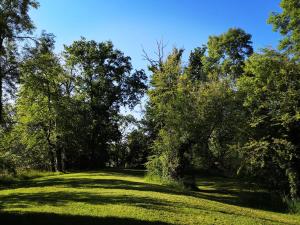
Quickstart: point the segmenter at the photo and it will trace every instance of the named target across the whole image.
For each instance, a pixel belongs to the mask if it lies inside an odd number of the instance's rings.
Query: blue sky
[[[33,19],[37,28],[37,33],[44,29],[56,35],[56,50],[60,52],[63,48],[63,44],[70,44],[82,36],[99,41],[111,40],[117,48],[121,50],[126,54],[132,57],[132,62],[135,68],[146,68],[146,63],[142,58],[142,47],[150,54],[153,54],[156,40],[163,39],[170,50],[173,46],[185,48],[185,60],[191,50],[196,47],[206,43],[209,35],[217,35],[224,32],[231,27],[239,27],[244,29],[249,33],[253,35],[253,41],[255,49],[271,46],[275,47],[279,38],[279,34],[272,32],[272,26],[265,22],[272,11],[280,11],[279,4],[280,0],[159,0],[64,0],[39,0],[40,4],[40,8],[31,12],[32,19]]]

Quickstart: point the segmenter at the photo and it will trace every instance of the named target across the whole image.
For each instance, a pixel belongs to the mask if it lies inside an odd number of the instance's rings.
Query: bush
[[[284,203],[288,211],[289,212],[295,214],[300,214],[300,199],[294,199],[294,200],[289,197],[286,195],[285,195],[281,198],[283,199],[283,203]]]
[[[145,163],[147,170],[147,177],[152,180],[157,180],[161,181],[165,180],[169,180],[170,178],[166,170],[163,154],[159,156],[151,156],[146,164]]]

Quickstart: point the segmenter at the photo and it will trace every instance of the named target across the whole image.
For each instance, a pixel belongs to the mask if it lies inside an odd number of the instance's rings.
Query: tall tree
[[[152,121],[160,124],[153,127],[158,131],[153,145],[154,155],[148,163],[149,172],[164,178],[170,178],[177,181],[183,179],[187,171],[192,168],[193,155],[196,154],[201,157],[206,164],[204,168],[209,169],[216,167],[222,170],[235,170],[237,165],[230,165],[236,156],[230,149],[229,145],[234,144],[240,123],[240,112],[241,102],[236,97],[235,81],[243,72],[245,60],[252,54],[251,35],[240,29],[229,29],[229,31],[219,36],[210,37],[207,47],[197,48],[190,54],[190,60],[187,68],[183,67],[181,63],[182,50],[175,49],[172,54],[155,69],[151,68],[153,73],[151,83],[152,87],[149,92],[150,99],[147,116],[151,116]]]
[[[74,90],[76,98],[80,100],[82,113],[84,116],[86,130],[83,138],[85,141],[85,155],[91,166],[95,167],[104,166],[108,156],[107,152],[110,143],[119,139],[120,135],[118,128],[119,111],[121,106],[125,106],[134,107],[143,95],[146,89],[145,81],[146,76],[143,70],[132,72],[132,66],[130,61],[130,57],[125,56],[121,51],[114,49],[112,42],[104,42],[98,43],[94,41],[88,41],[83,38],[81,40],[75,41],[72,45],[65,48],[65,55],[67,63],[76,69],[75,75],[76,85]]]
[[[153,120],[160,123],[156,129],[158,129],[158,133],[153,144],[153,155],[147,165],[150,176],[157,176],[163,179],[179,181],[183,178],[186,166],[185,159],[185,154],[189,144],[189,138],[186,131],[186,127],[188,123],[180,123],[184,120],[188,122],[191,118],[192,113],[187,113],[189,110],[189,104],[185,104],[192,101],[191,100],[187,101],[189,96],[184,81],[183,67],[181,61],[183,50],[181,49],[174,49],[172,53],[168,56],[166,60],[161,63],[159,68],[153,71],[151,83],[152,87],[149,91],[150,103],[152,107],[147,110],[151,110],[150,114]]]
[[[60,121],[63,119],[60,113],[60,106],[62,98],[62,93],[61,84],[64,77],[63,71],[59,61],[53,52],[54,46],[54,36],[44,33],[35,47],[30,49],[26,59],[21,66],[21,85],[19,95],[17,102],[17,112],[18,124],[16,128],[20,133],[22,143],[28,151],[35,152],[39,152],[41,158],[45,158],[44,166],[49,162],[52,171],[58,171],[58,138],[60,134]]]
[[[14,82],[18,75],[17,51],[16,42],[18,40],[28,38],[28,34],[30,34],[34,28],[34,26],[30,18],[28,13],[30,8],[38,8],[38,3],[34,0],[2,0],[0,3],[0,123],[3,119],[2,111],[3,107],[3,89],[10,91],[13,86],[14,88]]]

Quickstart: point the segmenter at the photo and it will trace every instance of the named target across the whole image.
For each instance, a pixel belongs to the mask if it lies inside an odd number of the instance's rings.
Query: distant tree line
[[[158,43],[158,59],[152,59],[145,52],[145,58],[149,61],[150,85],[146,85],[147,76],[143,70],[133,70],[129,57],[115,48],[111,42],[102,42],[90,41],[83,38],[64,48],[63,53],[58,55],[54,51],[54,36],[44,32],[38,39],[30,40],[34,27],[28,15],[28,8],[38,8],[38,2],[31,0],[24,1],[5,0],[0,3],[0,76],[1,92],[0,117],[1,123],[0,138],[0,169],[14,173],[21,168],[47,169],[54,171],[63,171],[67,169],[93,169],[107,166],[120,167],[142,168],[146,166],[149,176],[156,177],[167,182],[179,182],[185,185],[194,185],[190,178],[197,170],[227,176],[238,176],[256,180],[295,199],[300,195],[300,28],[300,0],[281,0],[282,13],[272,13],[268,21],[282,36],[278,49],[263,49],[254,53],[250,34],[239,28],[232,28],[218,36],[210,36],[206,45],[196,48],[191,52],[187,65],[182,63],[183,49],[174,48],[165,58],[163,54],[164,47],[163,43]],[[149,98],[146,105],[145,115],[140,122],[130,116],[125,116],[120,113],[121,107],[135,108],[146,91]]]

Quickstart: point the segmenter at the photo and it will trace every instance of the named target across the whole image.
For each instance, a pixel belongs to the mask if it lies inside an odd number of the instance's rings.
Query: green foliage
[[[6,119],[0,135],[4,137],[0,142],[2,161],[5,168],[13,171],[18,168],[48,169],[54,171],[64,171],[66,166],[71,168],[103,167],[108,161],[109,152],[114,142],[121,140],[120,125],[121,116],[119,115],[120,107],[125,106],[134,107],[139,101],[146,89],[145,81],[146,77],[143,71],[136,71],[131,73],[132,68],[129,57],[124,56],[122,52],[114,49],[112,43],[97,43],[93,41],[87,41],[83,39],[66,48],[64,54],[65,64],[53,53],[54,47],[54,35],[43,33],[34,47],[28,47],[22,64],[19,68],[21,76],[18,97],[11,116]]]
[[[137,129],[128,134],[127,139],[128,150],[128,154],[126,158],[126,161],[129,168],[131,168],[144,167],[146,162],[147,162],[147,158],[149,154],[149,137],[144,133],[143,129]]]
[[[132,108],[137,104],[147,88],[145,84],[146,76],[143,70],[132,72],[132,66],[130,61],[130,57],[126,56],[119,50],[115,49],[111,42],[104,42],[98,43],[94,41],[88,41],[83,38],[75,42],[70,46],[65,47],[64,57],[74,76],[75,82],[73,93],[79,107],[79,123],[82,124],[82,130],[74,134],[75,137],[81,136],[83,141],[76,144],[82,151],[81,155],[89,166],[96,167],[103,167],[108,160],[108,152],[111,145],[121,139],[121,134],[119,130],[119,121],[121,117],[119,116],[120,106],[127,106]]]
[[[160,177],[164,181],[168,182],[173,180],[178,182],[182,175],[183,160],[180,150],[180,141],[176,137],[172,136],[165,130],[161,130],[159,134],[159,139],[155,140],[153,148],[156,155],[149,158],[149,162],[146,164],[148,171],[148,177]]]
[[[282,0],[280,4],[282,11],[281,13],[272,13],[268,21],[268,23],[272,24],[275,31],[279,31],[283,38],[280,42],[279,47],[280,50],[285,50],[289,53],[293,55],[299,60],[300,54],[300,32],[299,28],[300,20],[300,0]]]
[[[283,199],[283,201],[287,208],[290,213],[295,214],[300,214],[300,200],[298,199],[290,199],[290,197],[288,196],[284,196]]]
[[[184,153],[185,149],[181,146],[185,145],[188,140],[183,136],[185,132],[181,127],[186,125],[181,123],[183,117],[187,116],[186,112],[179,115],[178,111],[174,110],[174,107],[180,110],[185,110],[189,109],[184,104],[188,96],[184,96],[186,90],[184,86],[184,77],[181,62],[182,50],[174,49],[172,54],[168,56],[167,60],[161,65],[161,69],[155,72],[152,77],[151,83],[154,88],[149,91],[151,106],[154,113],[153,115],[155,120],[161,123],[157,138],[154,142],[153,149],[155,155],[147,165],[150,174],[157,175],[163,179],[167,180],[172,179],[176,181],[183,176],[184,164]],[[155,168],[156,165],[159,168]]]
[[[247,127],[249,135],[249,141],[245,146],[245,159],[252,165],[257,166],[258,169],[255,174],[262,173],[265,180],[274,186],[281,186],[280,190],[284,189],[289,190],[290,194],[294,199],[297,195],[299,190],[299,161],[300,157],[298,149],[299,147],[299,93],[300,85],[299,80],[300,65],[286,56],[275,51],[267,50],[261,54],[256,54],[252,56],[246,64],[245,75],[239,79],[238,85],[239,89],[244,95],[244,105],[248,111],[249,118]]]
[[[206,48],[207,50],[206,46],[202,46],[202,47],[195,48],[190,54],[189,61],[188,69],[188,73],[187,73],[193,81],[200,81],[204,82],[207,81],[207,75],[204,70],[204,66],[203,59],[205,56]]]
[[[225,33],[218,36],[210,36],[207,44],[208,56],[203,58],[205,71],[209,74],[210,79],[215,80],[222,78],[226,78],[235,79],[239,77],[243,72],[243,68],[245,59],[250,56],[253,52],[251,37],[251,35],[246,33],[244,30],[237,28],[231,28]]]
[[[33,0],[23,0],[19,1],[11,0],[4,0],[0,2],[1,12],[1,21],[0,25],[1,33],[1,41],[5,38],[16,38],[16,36],[24,32],[28,32],[30,33],[34,27],[32,22],[28,14],[28,12],[31,7],[36,9],[39,5],[37,1]]]
[[[39,43],[29,51],[28,59],[22,64],[21,71],[21,85],[16,107],[17,111],[16,116],[18,123],[12,135],[19,136],[20,144],[25,147],[25,151],[29,154],[34,155],[39,166],[43,168],[50,168],[55,172],[57,169],[56,154],[57,138],[59,134],[59,121],[61,102],[62,91],[60,87],[63,77],[63,71],[58,59],[52,51],[54,46],[54,41],[52,35],[43,34],[39,41]]]
[[[3,117],[2,113],[3,107],[3,99],[5,92],[9,93],[13,92],[15,88],[15,84],[19,75],[18,66],[19,62],[19,58],[17,42],[24,39],[31,38],[26,36],[31,33],[34,28],[33,24],[28,13],[31,8],[38,8],[38,2],[34,0],[22,0],[18,1],[14,0],[2,0],[0,3],[0,60],[0,119],[1,126],[3,122]],[[3,94],[3,90],[5,91]]]
[[[151,82],[152,88],[149,92],[150,100],[149,115],[152,115],[152,119],[158,123],[157,132],[153,146],[153,156],[147,165],[150,175],[159,176],[163,179],[184,180],[184,176],[195,167],[218,170],[224,173],[232,173],[237,168],[238,154],[233,152],[231,146],[240,140],[239,125],[243,123],[244,116],[241,108],[242,102],[236,95],[236,91],[232,87],[235,82],[236,74],[240,74],[243,70],[244,61],[252,52],[250,36],[240,29],[231,29],[226,33],[215,37],[211,37],[208,44],[208,55],[205,55],[206,47],[196,49],[191,53],[188,67],[184,68],[181,63],[182,51],[175,49],[161,65],[159,70],[154,71]],[[201,161],[201,165],[194,165]]]

